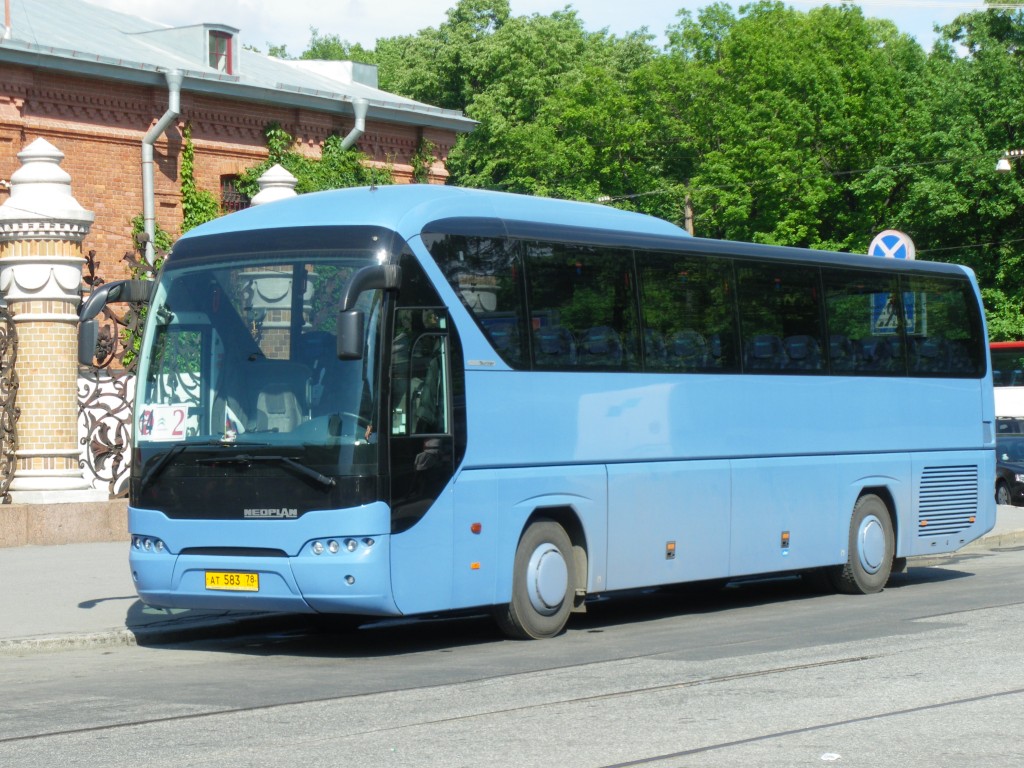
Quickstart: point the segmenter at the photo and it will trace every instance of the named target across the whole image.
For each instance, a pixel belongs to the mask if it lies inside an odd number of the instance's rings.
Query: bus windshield
[[[162,276],[149,309],[136,394],[136,446],[139,453],[132,481],[141,498],[160,499],[161,507],[192,495],[186,488],[212,483],[267,484],[267,488],[297,486],[289,495],[307,499],[285,507],[298,516],[302,507],[344,506],[364,500],[344,497],[345,484],[336,478],[372,477],[377,473],[375,440],[371,428],[378,397],[379,368],[376,364],[383,293],[369,290],[360,296],[356,308],[364,313],[364,358],[356,360],[338,360],[335,331],[340,296],[352,275],[361,267],[379,262],[377,253],[340,250],[250,253],[218,261],[176,264],[173,258]]]

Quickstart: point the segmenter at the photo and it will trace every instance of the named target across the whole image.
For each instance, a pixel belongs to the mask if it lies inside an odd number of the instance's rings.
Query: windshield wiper
[[[333,487],[337,484],[334,478],[326,476],[288,456],[278,455],[261,455],[239,454],[234,456],[224,457],[213,457],[197,460],[196,464],[243,464],[248,466],[254,463],[263,462],[271,462],[283,464],[303,476],[327,487]]]
[[[161,473],[174,458],[189,449],[199,447],[207,448],[212,447],[234,447],[239,445],[252,446],[264,446],[269,444],[263,443],[225,443],[219,440],[210,440],[208,441],[176,444],[163,454],[159,458],[149,469],[145,471],[140,479],[139,488],[139,493]]]

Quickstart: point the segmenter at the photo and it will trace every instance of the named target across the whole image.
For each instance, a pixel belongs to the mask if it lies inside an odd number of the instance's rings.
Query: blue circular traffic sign
[[[896,230],[885,230],[877,235],[872,241],[868,250],[869,255],[889,258],[913,260],[916,252],[914,244],[910,237],[904,233]]]

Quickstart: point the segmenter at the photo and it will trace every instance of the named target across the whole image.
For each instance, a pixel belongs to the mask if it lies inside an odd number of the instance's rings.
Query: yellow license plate
[[[233,572],[223,572],[205,571],[205,585],[207,590],[248,591],[259,592],[259,574],[255,573]]]

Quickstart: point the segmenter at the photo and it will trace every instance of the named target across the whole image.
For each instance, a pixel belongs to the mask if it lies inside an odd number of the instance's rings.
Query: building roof
[[[19,64],[84,76],[165,87],[164,72],[175,69],[183,74],[182,90],[256,102],[310,109],[329,113],[352,114],[352,100],[363,98],[369,103],[368,118],[389,122],[429,126],[461,132],[470,132],[476,123],[457,111],[443,109],[377,89],[376,67],[350,62],[320,62],[278,59],[244,48],[241,30],[211,21],[179,28],[99,7],[82,0],[12,0],[10,29],[0,23],[0,63]],[[210,31],[232,37],[233,64],[230,75],[209,65],[208,41]]]

